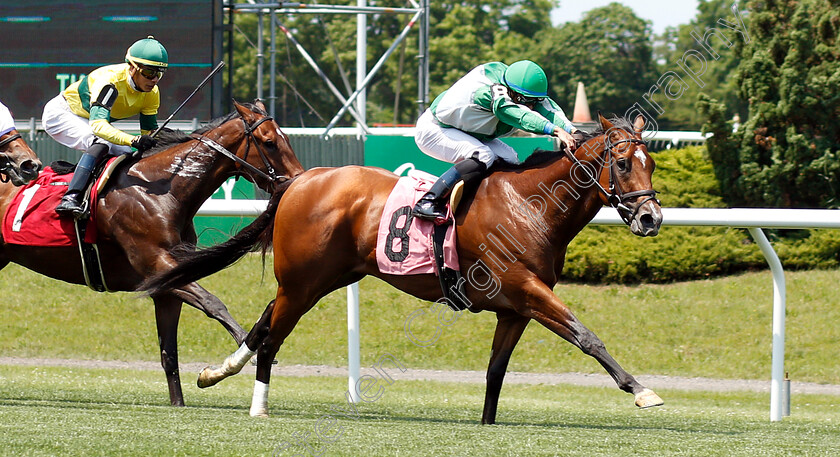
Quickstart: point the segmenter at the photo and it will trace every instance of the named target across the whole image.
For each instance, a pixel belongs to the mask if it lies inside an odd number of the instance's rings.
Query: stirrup
[[[80,202],[71,197],[66,199],[62,198],[60,204],[55,208],[55,212],[61,215],[71,216],[75,219],[81,218],[87,211],[87,202],[85,201]]]
[[[445,205],[441,211],[440,206],[445,204],[434,200],[424,199],[420,199],[414,207],[412,212],[412,216],[422,219],[432,221],[437,223],[446,221],[447,212]]]

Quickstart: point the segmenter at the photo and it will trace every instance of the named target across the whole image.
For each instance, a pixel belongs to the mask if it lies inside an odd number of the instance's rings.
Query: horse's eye
[[[625,158],[621,158],[616,161],[617,166],[620,172],[626,172],[629,170],[630,164],[629,160]]]

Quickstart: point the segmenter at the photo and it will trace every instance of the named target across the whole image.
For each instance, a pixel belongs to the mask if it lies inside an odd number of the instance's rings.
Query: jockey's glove
[[[132,141],[130,145],[139,151],[145,151],[155,146],[157,141],[152,137],[148,135],[137,135]]]
[[[577,130],[571,134],[574,139],[576,144],[576,148],[579,148],[584,142],[585,137],[583,133],[579,130]]]

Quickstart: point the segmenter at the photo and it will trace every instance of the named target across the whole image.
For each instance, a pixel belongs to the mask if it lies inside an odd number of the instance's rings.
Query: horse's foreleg
[[[247,333],[236,320],[232,317],[224,304],[221,300],[199,285],[193,282],[171,292],[188,304],[203,312],[209,317],[216,320],[222,324],[235,340],[237,344],[241,345],[246,337]]]
[[[268,305],[258,321],[247,335],[244,341],[237,351],[227,357],[220,368],[206,367],[200,372],[197,383],[198,387],[203,388],[209,387],[216,384],[227,377],[234,375],[240,372],[245,365],[257,351],[260,347],[264,338],[268,334],[270,318],[274,307],[274,299]]]
[[[596,359],[605,369],[615,381],[620,389],[626,392],[634,394],[636,405],[642,408],[663,405],[662,399],[651,390],[644,387],[636,381],[634,377],[624,370],[612,356],[607,351],[603,342],[590,330],[583,325],[574,315],[569,308],[556,297],[550,288],[541,283],[537,285],[531,285],[528,291],[530,298],[526,314],[574,345],[586,354]]]
[[[154,297],[156,324],[160,347],[161,363],[167,379],[170,397],[170,401],[173,406],[185,406],[180,381],[177,350],[177,332],[181,309],[181,300],[171,295],[167,294]]]
[[[487,384],[484,408],[482,416],[482,424],[494,424],[499,397],[508,364],[513,350],[520,338],[530,319],[514,314],[497,314],[497,324],[492,345],[492,351],[486,377]]]

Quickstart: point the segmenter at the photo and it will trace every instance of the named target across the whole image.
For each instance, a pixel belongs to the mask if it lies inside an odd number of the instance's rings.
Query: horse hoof
[[[257,411],[250,411],[249,413],[251,417],[265,418],[269,418],[269,414],[268,414],[267,410],[259,410]]]
[[[216,379],[212,379],[210,375],[210,371],[215,371],[215,368],[209,366],[202,369],[198,377],[197,382],[197,386],[203,389],[215,385],[220,380]]]
[[[641,409],[664,405],[664,401],[656,394],[651,390],[647,388],[635,395],[635,404]]]

